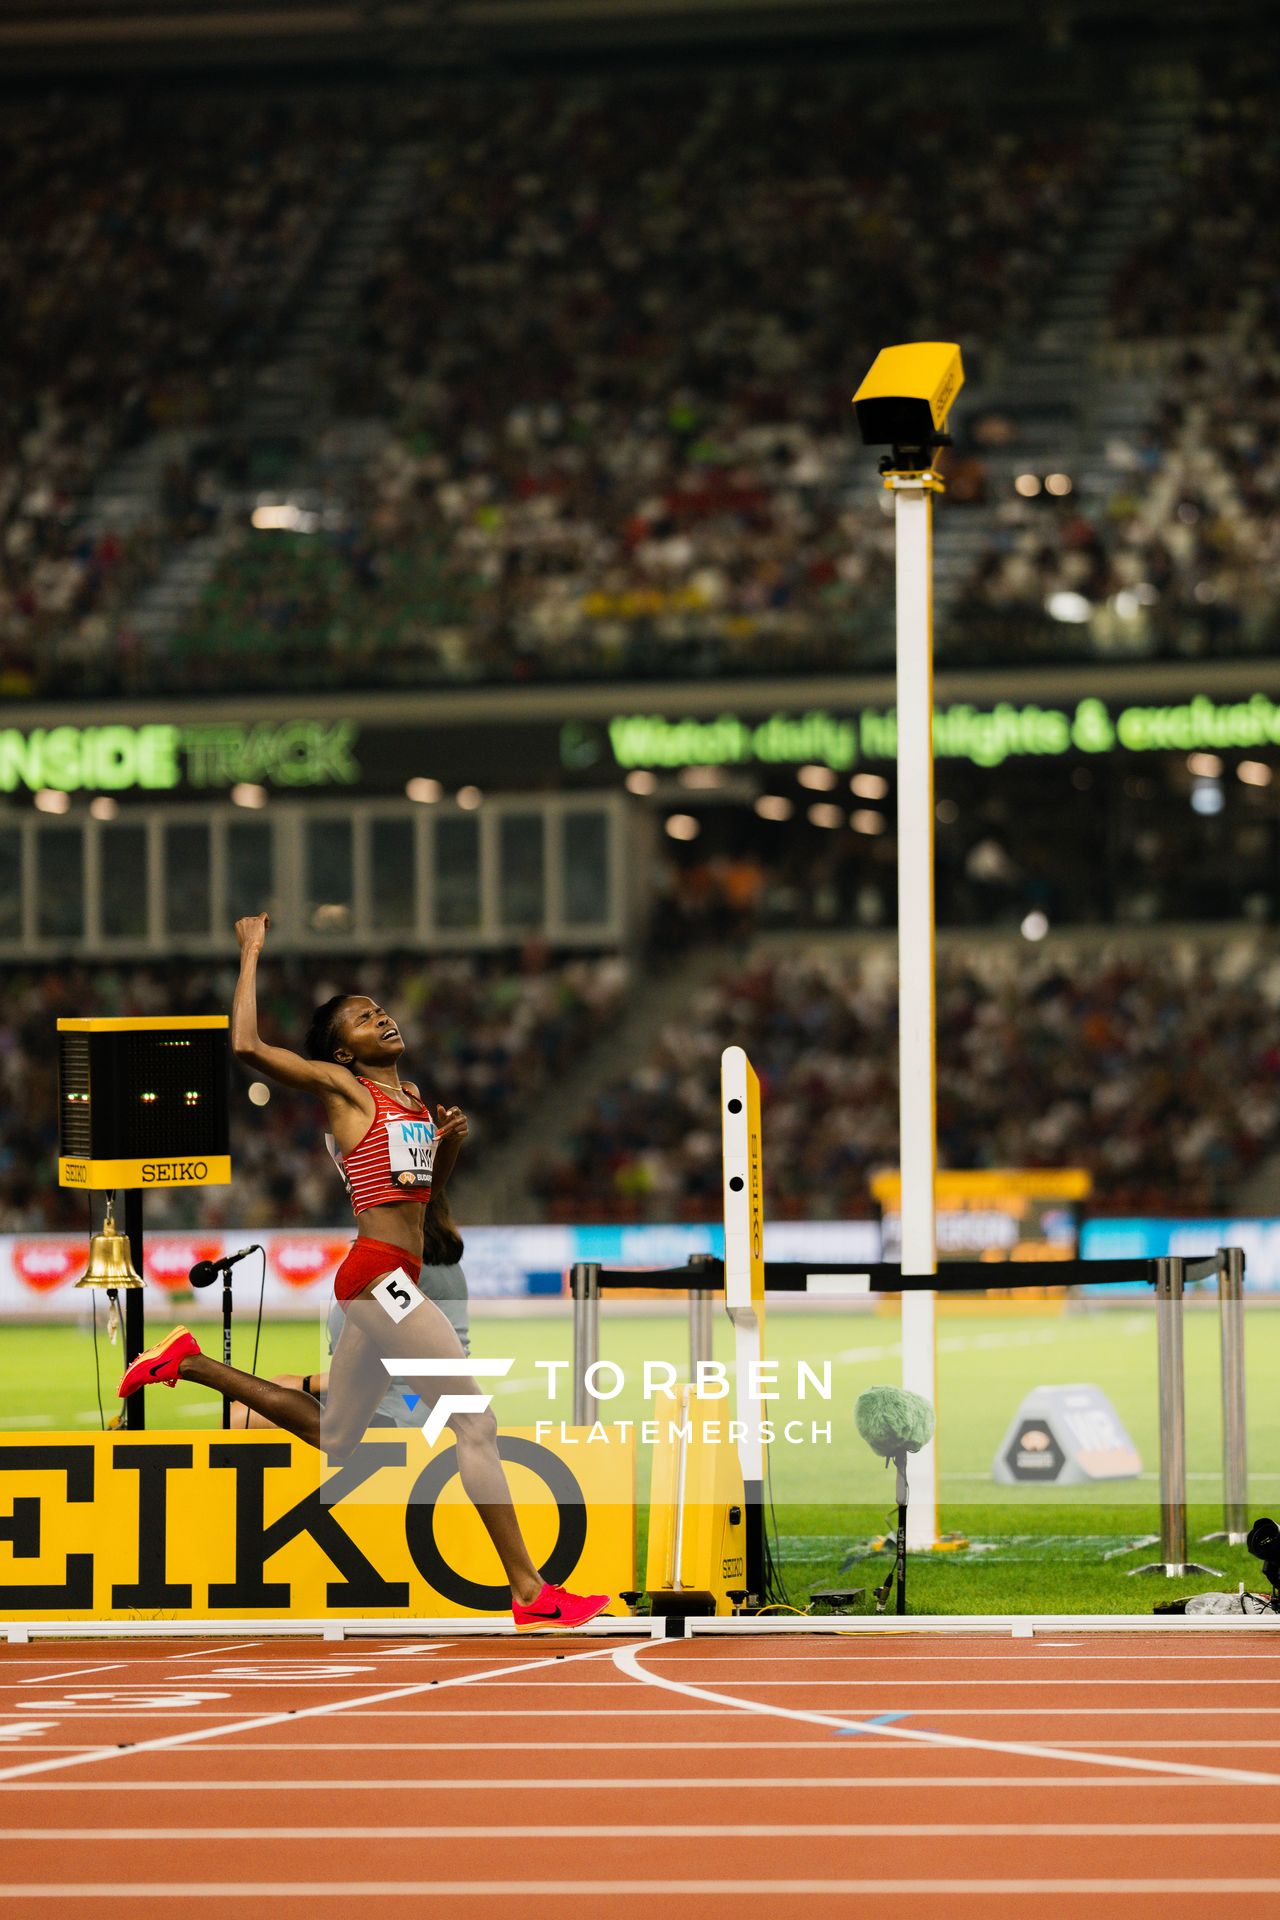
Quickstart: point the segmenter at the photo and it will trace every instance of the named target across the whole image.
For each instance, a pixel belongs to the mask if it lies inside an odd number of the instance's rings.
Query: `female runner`
[[[262,913],[235,923],[242,959],[230,1023],[235,1057],[286,1086],[313,1094],[323,1103],[328,1123],[327,1143],[342,1171],[357,1219],[357,1237],[334,1280],[346,1320],[333,1357],[324,1407],[311,1395],[225,1366],[203,1354],[187,1328],[178,1328],[131,1364],[119,1386],[121,1398],[145,1385],[189,1379],[242,1402],[340,1463],[354,1451],[389,1384],[385,1359],[463,1361],[463,1349],[447,1317],[417,1287],[423,1252],[423,1205],[430,1200],[433,1175],[448,1177],[467,1126],[459,1109],[438,1107],[435,1121],[413,1082],[400,1082],[397,1065],[405,1046],[393,1019],[374,1001],[359,994],[338,995],[316,1011],[306,1038],[308,1058],[265,1043],[258,1032],[255,976],[270,917]],[[605,1610],[608,1595],[577,1596],[545,1583],[534,1566],[520,1530],[497,1446],[497,1423],[487,1411],[451,1413],[460,1478],[495,1546],[510,1585],[517,1627],[581,1626]],[[452,1376],[446,1384],[459,1396],[481,1396],[473,1378]],[[444,1387],[421,1381],[422,1398],[429,1403]],[[394,1278],[394,1291],[376,1294],[383,1282]]]

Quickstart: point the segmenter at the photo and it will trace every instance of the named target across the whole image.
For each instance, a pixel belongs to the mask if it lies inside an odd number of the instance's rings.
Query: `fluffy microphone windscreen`
[[[859,1396],[855,1408],[855,1421],[860,1434],[874,1452],[887,1459],[902,1451],[918,1453],[933,1436],[935,1421],[934,1411],[927,1401],[919,1395],[894,1386],[877,1386],[868,1389]]]

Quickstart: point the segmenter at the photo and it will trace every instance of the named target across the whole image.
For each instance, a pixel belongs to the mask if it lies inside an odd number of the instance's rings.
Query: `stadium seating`
[[[1112,125],[1057,126],[1029,114],[993,137],[985,113],[932,104],[928,127],[882,164],[893,126],[911,113],[916,82],[869,91],[859,73],[516,89],[503,101],[456,96],[430,130],[413,208],[365,296],[363,329],[334,370],[340,404],[391,420],[394,436],[312,536],[243,532],[178,644],[184,662],[224,650],[247,685],[298,672],[322,685],[360,682],[372,656],[393,682],[779,672],[854,664],[883,656],[892,528],[879,510],[874,471],[850,430],[848,381],[891,331],[960,336],[975,368],[986,345],[1023,327],[1085,220],[1117,131]],[[949,183],[943,215],[926,229],[918,218],[940,153]]]
[[[951,1167],[1082,1165],[1094,1175],[1094,1211],[1187,1213],[1230,1205],[1236,1184],[1280,1139],[1274,1030],[1280,983],[1274,952],[1242,937],[1218,948],[1181,941],[1160,949],[1066,947],[1035,954],[1018,943],[950,949],[940,965],[938,992],[938,1125],[941,1163]],[[774,1217],[843,1218],[870,1213],[869,1175],[897,1158],[897,985],[893,947],[888,944],[856,953],[809,948],[755,961],[702,993],[648,1055],[602,1094],[559,1149],[543,1156],[535,1179],[542,1206],[551,1218],[715,1219],[722,1208],[717,1065],[724,1045],[742,1044],[760,1072],[765,1101],[767,1206]]]
[[[5,117],[0,154],[11,188],[0,215],[0,694],[59,694],[767,674],[883,666],[890,656],[891,523],[849,419],[848,384],[890,332],[963,339],[973,392],[1033,336],[1036,318],[1085,243],[1125,136],[1122,115],[1074,100],[1008,102],[996,133],[958,85],[942,110],[923,76],[831,69],[472,85],[440,82],[428,103],[387,93],[314,101],[281,93],[229,115],[221,96],[158,105],[42,101]],[[956,456],[949,517],[982,504],[984,537],[940,632],[940,656],[956,663],[1269,652],[1275,575],[1276,272],[1267,207],[1278,184],[1264,89],[1237,75],[1204,78],[1202,109],[1111,293],[1110,342],[1152,345],[1158,397],[1145,429],[1095,451],[1088,480],[1069,497],[1015,495],[974,414]],[[230,430],[359,179],[399,139],[419,157],[407,206],[318,385],[315,444],[299,452],[312,531],[262,530],[224,509],[230,476],[199,438]],[[199,602],[162,634],[133,627],[137,595],[184,542],[213,526],[227,533],[220,561]],[[147,511],[114,525],[94,509],[94,489],[111,459],[177,430],[174,455]],[[368,457],[334,459],[325,411],[375,428]]]
[[[299,99],[239,100],[207,95],[173,102],[59,97],[7,106],[0,123],[0,334],[0,695],[90,692],[129,684],[138,651],[125,616],[130,603],[176,543],[206,528],[214,508],[175,454],[164,486],[139,522],[105,527],[91,511],[93,488],[113,456],[139,448],[151,435],[202,432],[230,419],[368,153],[358,110]]]

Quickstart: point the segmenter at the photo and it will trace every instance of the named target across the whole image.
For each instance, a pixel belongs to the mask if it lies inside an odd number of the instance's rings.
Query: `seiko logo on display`
[[[176,1184],[208,1180],[208,1166],[206,1161],[189,1161],[185,1162],[166,1162],[144,1163],[141,1171],[142,1185],[167,1184]]]

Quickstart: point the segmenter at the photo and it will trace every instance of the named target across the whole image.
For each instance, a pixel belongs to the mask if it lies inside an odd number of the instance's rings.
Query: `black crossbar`
[[[882,1262],[852,1264],[812,1262],[766,1262],[766,1292],[809,1292],[811,1282],[820,1276],[866,1282],[866,1292],[879,1293],[926,1291],[949,1292],[979,1292],[1093,1284],[1155,1284],[1156,1262],[1145,1258],[1124,1260],[1012,1262],[946,1261],[934,1275],[904,1275],[899,1264]],[[820,1296],[823,1290],[820,1285],[812,1290]]]
[[[766,1293],[813,1293],[820,1298],[825,1290],[821,1280],[850,1280],[849,1292],[865,1291],[876,1294],[927,1291],[944,1293],[1019,1290],[1051,1286],[1156,1284],[1158,1263],[1155,1259],[1135,1259],[1007,1262],[945,1262],[934,1275],[904,1275],[900,1266],[892,1263],[766,1262],[765,1272]],[[599,1290],[724,1290],[724,1262],[697,1256],[687,1267],[649,1270],[578,1266],[575,1274],[591,1274]],[[1206,1277],[1217,1270],[1216,1254],[1186,1260],[1187,1277]]]

